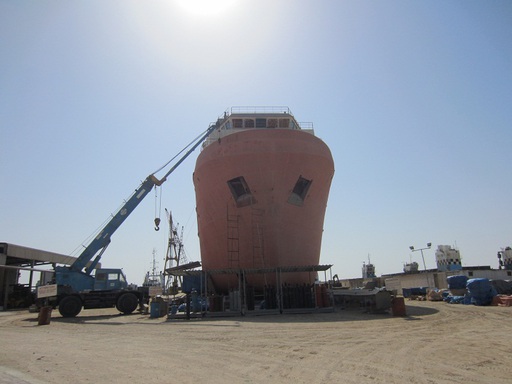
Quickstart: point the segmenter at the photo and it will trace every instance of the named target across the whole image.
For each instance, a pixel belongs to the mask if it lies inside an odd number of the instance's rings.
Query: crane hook
[[[159,225],[161,220],[159,219],[161,218],[156,218],[154,219],[155,225],[155,231],[159,231]]]

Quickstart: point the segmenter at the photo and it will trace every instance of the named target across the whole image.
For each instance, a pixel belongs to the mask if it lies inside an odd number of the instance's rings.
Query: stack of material
[[[468,279],[469,278],[465,275],[455,275],[447,277],[448,289],[449,289],[452,296],[464,296],[467,292],[466,287]]]
[[[443,299],[449,303],[458,303],[478,305],[481,306],[493,304],[493,298],[497,295],[497,291],[491,281],[486,278],[479,278],[469,279],[464,275],[455,275],[447,277],[448,286],[451,294]]]
[[[490,305],[497,294],[495,289],[492,285],[489,279],[485,278],[476,278],[468,280],[466,287],[468,291],[468,295],[471,299],[471,304],[480,305]]]
[[[508,280],[492,280],[491,283],[496,290],[498,294],[507,295],[512,295],[512,281]]]
[[[498,295],[493,298],[492,305],[503,306],[512,306],[512,281],[508,280],[492,280],[491,283]]]
[[[469,300],[466,296],[455,296],[449,295],[443,300],[446,302],[450,304],[471,304]]]
[[[492,305],[501,306],[505,306],[509,307],[512,306],[512,295],[502,295],[498,294],[498,295],[494,297],[492,301]]]
[[[427,292],[427,293],[426,297],[428,301],[443,301],[443,292],[439,290],[435,289],[429,289]]]
[[[419,296],[426,296],[427,292],[427,287],[413,287],[409,288],[402,288],[403,297],[405,298],[412,299],[416,299],[418,295]]]

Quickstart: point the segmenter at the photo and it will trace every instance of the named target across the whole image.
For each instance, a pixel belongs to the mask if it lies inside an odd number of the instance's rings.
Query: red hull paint
[[[300,130],[282,129],[253,129],[232,133],[205,147],[198,157],[193,178],[195,187],[199,236],[203,270],[211,270],[233,268],[271,268],[287,266],[307,266],[319,264],[324,217],[334,168],[332,156],[326,144],[312,134]],[[252,194],[252,203],[244,206],[237,205],[227,181],[243,176]],[[301,205],[290,204],[288,200],[299,177],[312,181]],[[316,277],[315,273],[287,273],[282,275],[282,281],[290,284],[313,283]],[[227,290],[239,286],[236,276],[211,275],[215,285],[218,290]],[[247,283],[258,288],[266,284],[275,285],[275,275],[246,275]]]

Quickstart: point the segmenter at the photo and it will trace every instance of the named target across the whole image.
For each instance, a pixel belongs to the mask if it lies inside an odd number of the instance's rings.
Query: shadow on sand
[[[109,314],[103,314],[87,315],[87,312],[84,312],[73,318],[68,318],[62,317],[57,311],[57,315],[52,315],[50,322],[62,323],[75,324],[85,324],[89,323],[111,325],[121,325],[134,322],[130,320],[126,321],[126,317],[134,317],[138,316],[145,320],[146,316],[138,312],[126,315],[121,313]],[[35,317],[31,318],[24,319],[24,321],[32,323],[32,322],[37,323],[38,319],[37,314]],[[116,318],[120,320],[124,318],[125,320],[121,321],[115,321]],[[139,322],[136,319],[135,323]]]
[[[167,319],[166,317],[152,318],[148,315],[137,312],[128,315],[117,313],[93,314],[89,315],[84,311],[74,318],[63,318],[58,313],[51,317],[51,322],[73,324],[101,324],[108,325],[141,324],[156,325],[178,323],[196,324],[225,325],[224,322],[229,321],[236,323],[307,323],[316,322],[320,323],[335,322],[366,321],[380,321],[388,319],[416,320],[420,320],[424,317],[436,314],[440,310],[430,307],[406,304],[406,316],[393,316],[392,311],[373,313],[363,308],[349,308],[345,309],[337,308],[332,312],[286,313],[258,313],[258,311],[250,312],[243,316],[230,314],[225,316],[218,314],[214,316],[196,314],[189,319],[181,318]],[[27,322],[38,323],[37,315],[23,320]]]

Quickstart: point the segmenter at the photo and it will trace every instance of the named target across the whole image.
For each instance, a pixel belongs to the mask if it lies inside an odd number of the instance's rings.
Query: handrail
[[[220,125],[233,114],[286,114],[295,120],[301,129],[310,130],[314,129],[312,122],[300,122],[296,121],[294,116],[289,107],[283,106],[236,106],[226,109],[223,115],[218,118],[217,122]],[[215,122],[212,122],[211,125],[216,124]]]
[[[236,113],[284,113],[292,115],[291,111],[288,107],[284,106],[236,106],[231,108],[231,114]]]

